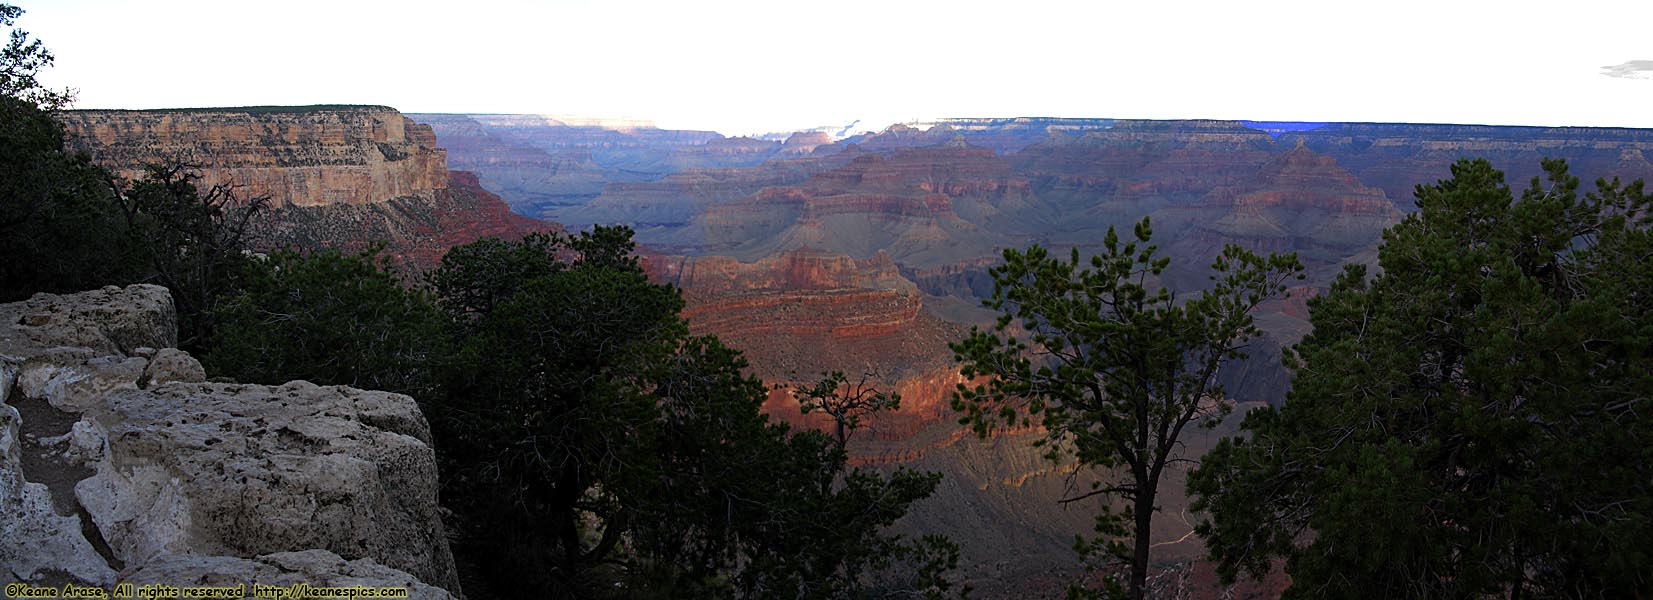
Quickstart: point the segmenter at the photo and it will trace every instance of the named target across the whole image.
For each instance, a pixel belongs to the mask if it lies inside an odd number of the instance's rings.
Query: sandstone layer
[[[338,107],[266,107],[137,111],[91,110],[59,113],[73,148],[90,153],[94,161],[132,180],[142,175],[143,166],[176,159],[201,166],[204,186],[236,184],[242,197],[268,196],[274,206],[362,205],[434,192],[447,186],[447,159],[430,127],[414,122],[389,107],[342,106]]]
[[[71,145],[89,152],[98,163],[127,177],[137,176],[146,165],[179,156],[198,166],[203,185],[226,184],[241,186],[240,196],[268,195],[271,205],[250,222],[251,243],[260,252],[286,247],[307,251],[328,248],[354,252],[382,242],[389,264],[412,274],[434,267],[449,248],[485,237],[516,239],[530,232],[557,230],[557,225],[516,214],[497,196],[484,189],[473,173],[447,170],[446,156],[429,125],[416,123],[390,108],[321,106],[139,111],[69,111],[62,114]]]
[[[269,576],[266,585],[303,577],[313,584],[411,586],[430,598],[448,597],[440,588],[457,591],[457,577],[438,511],[436,465],[427,423],[412,399],[398,394],[293,382],[280,386],[207,383],[199,361],[171,347],[176,337],[172,300],[163,287],[138,285],[67,295],[39,294],[24,302],[0,305],[0,503],[7,516],[0,526],[0,579],[42,585],[131,583],[204,586]]]

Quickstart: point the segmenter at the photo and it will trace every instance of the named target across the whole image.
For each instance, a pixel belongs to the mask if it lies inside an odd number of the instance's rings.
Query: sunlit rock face
[[[174,158],[184,158],[198,169],[201,188],[221,184],[237,186],[238,197],[268,196],[269,207],[249,222],[252,246],[265,251],[277,248],[363,250],[379,242],[392,266],[414,272],[432,269],[449,248],[485,237],[516,239],[530,232],[560,230],[559,226],[516,214],[497,196],[483,188],[474,173],[447,170],[447,151],[439,147],[431,126],[415,122],[387,107],[263,107],[242,109],[184,109],[145,111],[69,111],[61,114],[72,146],[90,154],[97,163],[129,178],[140,176],[145,166]]]
[[[67,111],[59,115],[67,130],[71,147],[91,154],[95,161],[130,179],[141,175],[143,166],[176,158],[204,166],[202,186],[237,184],[243,196],[269,196],[273,206],[361,205],[428,193],[447,188],[446,155],[429,126],[414,122],[389,107],[261,107],[240,109],[192,109],[145,111]]]

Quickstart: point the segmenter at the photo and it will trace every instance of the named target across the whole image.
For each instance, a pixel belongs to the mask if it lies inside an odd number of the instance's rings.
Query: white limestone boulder
[[[317,587],[346,588],[406,588],[408,598],[414,600],[453,600],[453,596],[443,589],[428,585],[406,572],[384,566],[370,559],[346,560],[326,550],[308,550],[296,552],[274,553],[253,558],[215,556],[171,555],[158,557],[140,568],[121,575],[120,582],[131,584],[134,590],[150,585],[185,587],[241,588],[246,597],[255,597],[254,585],[287,588],[299,584]]]
[[[105,412],[95,417],[107,444],[96,475],[77,484],[75,492],[116,557],[130,564],[145,564],[159,556],[181,553],[252,556],[278,551],[324,549],[350,559],[371,558],[439,586],[456,589],[457,577],[438,514],[436,464],[427,423],[412,399],[404,395],[295,381],[281,386],[168,383],[147,390],[123,389],[107,395]]]

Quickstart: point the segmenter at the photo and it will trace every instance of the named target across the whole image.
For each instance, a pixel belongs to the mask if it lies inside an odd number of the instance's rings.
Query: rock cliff
[[[813,383],[822,371],[841,370],[855,379],[864,374],[881,389],[901,393],[907,399],[896,413],[876,416],[871,425],[879,439],[905,439],[922,427],[944,419],[944,397],[958,379],[946,344],[963,335],[962,329],[939,318],[924,307],[924,298],[914,283],[902,276],[891,258],[884,254],[858,260],[839,253],[808,249],[785,252],[749,263],[726,257],[647,256],[643,264],[653,279],[682,288],[687,305],[682,314],[696,333],[711,334],[744,351],[754,374],[774,385],[789,386]],[[788,388],[772,391],[765,408],[775,418],[806,426],[820,426],[825,422],[802,418]]]
[[[246,196],[270,196],[273,206],[363,205],[402,197],[428,194],[447,187],[447,159],[430,127],[417,123],[388,107],[268,107],[139,111],[109,110],[65,111],[58,116],[67,129],[70,147],[90,153],[94,161],[132,179],[141,174],[144,165],[177,158],[203,166],[204,186],[226,183],[242,186]]]
[[[355,251],[381,241],[392,264],[415,272],[433,267],[450,247],[488,236],[512,239],[533,231],[555,230],[558,226],[514,213],[500,198],[482,188],[475,174],[447,170],[447,152],[438,146],[431,126],[414,122],[391,108],[322,106],[134,111],[69,111],[61,114],[72,146],[90,153],[96,162],[129,178],[140,174],[145,165],[177,157],[198,165],[203,185],[226,184],[244,186],[241,196],[268,195],[272,205],[250,223],[253,245],[260,250],[288,247],[309,250],[328,248]]]
[[[1236,185],[1217,187],[1195,202],[1165,207],[1152,213],[1154,225],[1175,234],[1169,248],[1171,255],[1188,258],[1181,267],[1204,266],[1204,258],[1216,256],[1225,244],[1236,243],[1259,252],[1297,252],[1310,269],[1334,267],[1376,243],[1384,229],[1400,221],[1402,214],[1380,189],[1364,185],[1333,158],[1299,146],[1267,161],[1247,180]],[[1184,275],[1183,284],[1203,280],[1203,271]]]
[[[530,232],[563,230],[560,225],[516,214],[496,196],[482,188],[473,173],[450,170],[448,186],[427,196],[408,196],[366,205],[291,206],[275,210],[252,223],[250,228],[256,248],[266,250],[281,247],[308,249],[333,248],[348,251],[363,250],[376,241],[385,243],[385,256],[399,271],[416,273],[434,268],[450,248],[486,237],[518,239]]]
[[[450,598],[457,590],[457,575],[438,512],[436,464],[427,423],[412,399],[398,394],[293,382],[280,386],[208,383],[198,361],[176,349],[172,300],[163,287],[138,285],[60,296],[41,293],[24,302],[0,305],[0,511],[0,580],[48,586],[72,583],[109,587],[116,584],[189,586],[284,585],[295,583],[410,587],[414,598]]]

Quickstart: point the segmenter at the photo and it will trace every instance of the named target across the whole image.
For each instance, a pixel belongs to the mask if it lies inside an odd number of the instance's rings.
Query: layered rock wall
[[[449,248],[485,237],[516,239],[530,232],[560,229],[557,225],[516,214],[497,196],[484,189],[475,174],[447,169],[446,151],[438,147],[431,126],[414,122],[391,108],[322,106],[134,111],[69,111],[61,114],[71,145],[89,153],[100,164],[126,177],[137,177],[146,165],[177,157],[197,164],[202,186],[234,184],[242,198],[267,194],[272,206],[249,222],[250,245],[261,252],[283,247],[309,251],[333,248],[353,253],[382,242],[391,265],[413,273],[434,267]]]
[[[203,185],[238,184],[242,196],[269,196],[273,206],[363,205],[409,196],[426,195],[447,187],[447,159],[430,126],[414,122],[389,107],[358,107],[274,107],[132,111],[99,110],[67,111],[59,116],[68,133],[69,146],[89,153],[96,162],[130,179],[140,176],[145,165],[176,159],[202,166]]]

